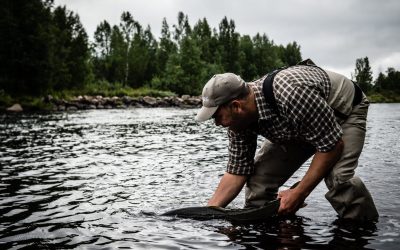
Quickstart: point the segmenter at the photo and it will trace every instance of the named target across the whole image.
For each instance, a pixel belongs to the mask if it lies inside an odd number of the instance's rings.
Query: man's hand
[[[293,214],[299,209],[303,206],[305,198],[304,196],[295,189],[287,189],[289,190],[285,190],[278,193],[278,198],[280,198],[280,206],[278,212],[279,215]]]
[[[230,203],[239,193],[243,187],[246,182],[248,177],[245,175],[236,175],[228,173],[225,173],[220,182],[213,196],[209,201],[207,205],[209,206],[213,206],[224,207]]]
[[[336,163],[340,158],[344,145],[343,141],[340,139],[332,150],[328,152],[317,152],[314,157],[308,170],[303,178],[300,182],[295,188],[283,191],[278,194],[278,198],[281,198],[280,205],[278,213],[282,215],[295,213],[302,205],[306,198],[318,184],[329,172]]]

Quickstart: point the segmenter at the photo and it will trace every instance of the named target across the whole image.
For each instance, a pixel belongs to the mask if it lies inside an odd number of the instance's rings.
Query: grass
[[[50,93],[54,98],[59,99],[63,98],[67,100],[80,95],[84,95],[95,96],[100,95],[104,97],[109,97],[116,96],[120,97],[124,96],[137,97],[143,96],[162,97],[176,96],[176,94],[170,91],[166,91],[154,89],[147,87],[133,88],[125,86],[119,83],[112,84],[102,81],[96,84],[87,84],[84,88],[80,89],[74,89],[59,91],[54,91]]]
[[[102,81],[95,84],[89,84],[80,89],[70,89],[59,91],[52,91],[47,93],[57,99],[71,100],[73,97],[85,95],[95,96],[100,95],[104,97],[111,97],[116,96],[120,97],[124,96],[137,97],[147,96],[158,97],[167,97],[176,96],[176,94],[170,91],[157,90],[149,87],[133,88],[125,86],[119,83],[112,84]],[[11,96],[0,89],[0,110],[4,110],[14,104],[19,103],[26,110],[52,110],[52,105],[43,101],[44,96],[40,96],[38,97],[26,95],[18,96]]]

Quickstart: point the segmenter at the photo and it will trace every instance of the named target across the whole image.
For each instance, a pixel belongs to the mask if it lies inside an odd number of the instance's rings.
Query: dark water
[[[156,216],[170,209],[191,206],[205,205],[217,185],[219,177],[224,173],[227,156],[225,131],[209,123],[197,124],[192,120],[196,110],[162,109],[143,109],[86,111],[71,113],[0,115],[0,249],[27,249],[115,249],[119,248],[144,249],[399,249],[400,239],[400,173],[399,168],[400,142],[400,104],[373,104],[370,109],[367,138],[357,174],[362,177],[375,199],[381,218],[377,224],[360,225],[338,221],[334,212],[323,196],[327,189],[321,183],[307,200],[308,206],[300,211],[296,217],[276,219],[257,224],[235,225],[223,220],[197,221]],[[306,168],[301,168],[285,186],[291,185],[303,175]],[[229,207],[239,208],[243,206],[243,192]]]

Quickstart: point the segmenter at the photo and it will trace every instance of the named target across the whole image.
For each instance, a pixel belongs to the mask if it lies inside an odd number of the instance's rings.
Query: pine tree
[[[367,93],[371,90],[372,86],[371,81],[372,83],[372,75],[371,66],[370,68],[368,57],[364,57],[366,58],[360,58],[356,60],[356,65],[355,72],[353,78],[359,85],[364,92]]]

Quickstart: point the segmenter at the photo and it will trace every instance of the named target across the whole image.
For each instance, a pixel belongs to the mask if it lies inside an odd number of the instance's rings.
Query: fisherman
[[[214,75],[203,88],[202,97],[203,105],[195,119],[200,122],[213,118],[216,125],[228,128],[229,148],[229,158],[226,171],[207,206],[225,207],[237,196],[245,184],[245,207],[260,207],[277,198],[281,200],[278,215],[293,214],[301,207],[304,201],[323,178],[328,189],[325,196],[340,217],[359,220],[378,220],[378,213],[370,193],[360,178],[354,175],[365,140],[367,114],[369,103],[365,95],[357,85],[343,75],[322,69],[308,59],[296,65],[268,74],[260,79],[247,83],[237,75],[228,73]],[[306,173],[297,187],[279,192],[277,191],[301,165],[313,155],[312,161]],[[266,138],[256,155],[258,134]]]

